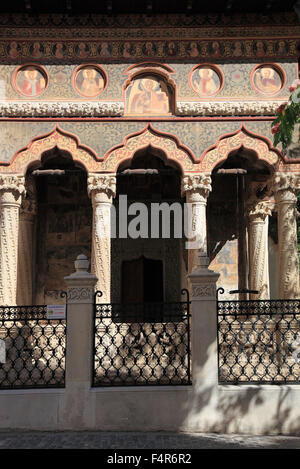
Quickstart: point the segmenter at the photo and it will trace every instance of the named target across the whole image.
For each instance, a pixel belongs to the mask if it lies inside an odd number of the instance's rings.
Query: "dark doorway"
[[[164,297],[163,292],[163,262],[160,260],[147,259],[144,257],[141,258],[122,262],[122,303],[132,303],[155,302],[163,302]]]

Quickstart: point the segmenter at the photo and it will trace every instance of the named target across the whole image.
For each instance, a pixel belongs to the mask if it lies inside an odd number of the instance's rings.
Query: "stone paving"
[[[280,436],[256,436],[186,433],[152,432],[91,432],[87,431],[81,432],[25,432],[16,431],[12,432],[0,431],[0,449],[245,449],[249,448],[256,449],[300,449],[300,437]]]

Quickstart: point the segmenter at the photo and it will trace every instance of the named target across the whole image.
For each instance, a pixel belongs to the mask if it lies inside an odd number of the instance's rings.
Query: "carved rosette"
[[[67,300],[69,304],[82,304],[93,303],[94,299],[94,288],[85,286],[86,287],[69,287],[67,291]]]
[[[5,176],[0,174],[0,224],[1,228],[0,239],[0,305],[12,305],[16,304],[17,279],[18,251],[19,217],[19,210],[21,203],[23,194],[25,194],[24,178],[19,176],[11,175]]]
[[[300,189],[300,174],[276,173],[273,179],[273,188],[275,200],[277,206],[278,218],[278,235],[279,257],[280,287],[280,297],[283,299],[289,299],[298,298],[299,292],[299,271],[298,248],[297,235],[296,212],[297,194]]]
[[[111,277],[111,217],[112,199],[116,194],[116,179],[115,175],[97,174],[93,174],[88,177],[88,194],[92,198],[93,208],[92,252],[91,261],[91,272],[97,276],[98,280],[96,287],[97,290],[100,290],[104,293],[100,300],[105,303],[110,301]]]

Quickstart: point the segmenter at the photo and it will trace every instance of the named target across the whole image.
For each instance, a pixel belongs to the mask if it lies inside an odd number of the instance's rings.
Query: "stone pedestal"
[[[116,192],[116,177],[112,175],[95,174],[88,177],[88,193],[92,200],[93,212],[92,245],[91,270],[98,278],[96,289],[102,291],[103,295],[100,302],[106,303],[110,302],[111,296],[111,213],[112,205]]]
[[[216,284],[220,274],[208,269],[208,258],[205,263],[202,257],[202,267],[198,263],[197,267],[189,276],[191,285],[192,303],[192,366],[193,386],[195,386],[197,392],[201,389],[212,388],[218,385],[218,368],[217,347]]]
[[[95,286],[97,282],[97,277],[87,272],[89,263],[85,255],[79,255],[75,263],[76,272],[69,276],[64,278],[67,288],[67,332],[66,365],[66,388],[63,418],[69,427],[78,428],[83,428],[87,426],[86,422],[92,419],[89,393],[92,381],[93,343],[94,345],[93,328],[93,323],[94,317],[93,312],[94,296]]]
[[[20,176],[10,175],[1,175],[0,178],[0,305],[16,305],[17,283],[18,253],[19,221],[19,211],[22,200],[22,195],[25,193],[24,178]]]

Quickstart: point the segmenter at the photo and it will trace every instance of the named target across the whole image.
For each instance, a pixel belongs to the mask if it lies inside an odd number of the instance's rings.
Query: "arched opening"
[[[182,240],[175,234],[176,213],[170,208],[172,204],[177,203],[177,208],[181,207],[181,195],[180,191],[181,171],[176,163],[168,160],[162,151],[149,147],[135,153],[133,158],[122,163],[119,167],[117,173],[117,196],[114,201],[117,215],[117,226],[121,230],[120,224],[124,213],[122,204],[126,202],[128,209],[128,216],[127,220],[128,232],[127,236],[118,235],[112,242],[111,280],[112,288],[112,301],[126,303],[161,302],[180,301],[181,277]],[[165,211],[159,213],[159,218],[155,218],[156,210],[165,203]],[[163,231],[162,225],[165,220],[170,230]]]
[[[33,304],[50,304],[61,303],[60,293],[64,288],[64,277],[74,270],[74,260],[80,252],[90,258],[91,246],[91,236],[92,210],[90,201],[87,194],[87,175],[80,163],[74,161],[69,153],[56,147],[44,153],[39,161],[32,164],[28,169],[26,176],[26,186],[33,188],[36,205],[36,219],[33,236],[33,247],[32,300]],[[32,197],[32,190],[28,192],[28,197]]]
[[[208,250],[211,268],[220,273],[219,284],[226,292],[249,289],[249,245],[248,232],[247,203],[254,194],[258,200],[265,200],[267,190],[267,183],[273,171],[272,167],[265,161],[259,159],[254,151],[242,147],[231,152],[226,159],[220,162],[214,169],[212,173],[212,191],[209,197],[207,211],[208,235]],[[243,299],[249,298],[244,294],[228,295],[230,299],[238,298]],[[272,219],[270,225],[274,224]]]

